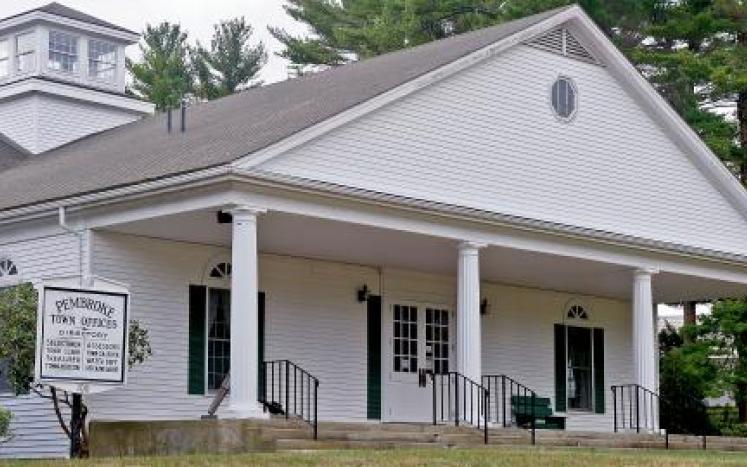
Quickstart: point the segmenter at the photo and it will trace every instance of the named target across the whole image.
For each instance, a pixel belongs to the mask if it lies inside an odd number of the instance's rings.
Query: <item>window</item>
[[[98,40],[89,40],[88,45],[88,59],[89,77],[109,81],[113,81],[116,76],[116,46],[110,43]]]
[[[222,382],[230,368],[230,291],[225,289],[209,288],[207,298],[207,352],[208,366],[207,371],[208,389],[213,390],[220,388]]]
[[[231,263],[221,262],[223,263],[219,263],[210,270],[209,277],[212,279],[226,279],[230,278],[231,272]]]
[[[48,65],[49,69],[69,73],[77,72],[78,68],[78,42],[76,37],[70,34],[57,31],[49,31],[49,58]]]
[[[5,40],[0,40],[0,79],[8,76],[10,72],[10,64],[9,66],[10,58],[10,46],[9,42],[6,38]]]
[[[16,36],[16,68],[18,72],[26,73],[34,71],[36,65],[35,64],[36,37],[34,32],[28,32]]]
[[[18,276],[18,268],[12,260],[5,258],[0,257],[0,282],[4,279],[11,279],[11,276]]]
[[[592,329],[587,328],[567,326],[567,379],[568,405],[570,409],[583,410],[592,410],[592,391],[593,387],[592,374]]]
[[[409,373],[417,373],[418,369],[418,310],[416,306],[394,305],[393,336],[393,343],[394,347],[393,356],[394,359],[393,364],[394,372]]]
[[[588,314],[584,307],[580,305],[573,305],[569,307],[567,312],[566,317],[570,319],[579,319],[588,320]]]
[[[449,372],[449,310],[426,308],[426,355],[427,369],[432,371],[436,374],[445,374]]]
[[[552,86],[551,97],[552,106],[557,116],[562,119],[568,121],[574,117],[577,109],[577,93],[575,85],[571,79],[566,77],[559,77]]]

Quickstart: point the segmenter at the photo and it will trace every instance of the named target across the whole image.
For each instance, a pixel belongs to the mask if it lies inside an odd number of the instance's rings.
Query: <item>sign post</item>
[[[129,311],[129,293],[126,286],[110,281],[95,278],[89,282],[90,287],[80,287],[81,281],[73,278],[43,281],[39,289],[39,303],[37,319],[37,340],[35,378],[38,383],[50,385],[73,394],[70,430],[71,444],[70,457],[77,457],[81,453],[83,421],[82,396],[121,387],[125,384],[128,349]]]

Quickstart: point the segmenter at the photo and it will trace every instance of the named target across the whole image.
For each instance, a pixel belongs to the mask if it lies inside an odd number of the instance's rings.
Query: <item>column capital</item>
[[[258,206],[241,204],[232,204],[225,206],[222,210],[223,212],[231,214],[234,218],[241,218],[256,217],[267,212],[267,209]]]
[[[636,278],[641,277],[650,277],[660,272],[659,271],[659,270],[655,268],[639,268],[634,271],[634,275]]]
[[[461,252],[476,252],[488,246],[486,243],[471,241],[461,241],[458,246],[458,250]]]

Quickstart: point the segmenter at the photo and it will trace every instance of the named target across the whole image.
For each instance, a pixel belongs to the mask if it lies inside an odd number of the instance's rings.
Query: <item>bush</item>
[[[721,427],[721,434],[724,436],[743,437],[747,437],[747,423],[736,423],[725,427]]]
[[[0,406],[0,442],[5,438],[9,437],[10,433],[10,424],[12,417],[12,415],[10,411]]]

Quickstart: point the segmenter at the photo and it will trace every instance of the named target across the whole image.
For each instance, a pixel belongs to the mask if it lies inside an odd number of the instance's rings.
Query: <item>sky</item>
[[[58,0],[60,3],[137,32],[142,31],[147,23],[159,23],[163,21],[178,22],[188,32],[192,43],[196,40],[208,44],[212,33],[214,24],[222,20],[244,15],[253,26],[255,31],[253,39],[263,41],[268,50],[268,62],[260,73],[260,79],[267,83],[283,80],[287,77],[287,61],[274,54],[283,48],[267,31],[267,26],[279,26],[296,35],[306,34],[306,27],[288,16],[282,8],[284,0]],[[0,18],[5,17],[41,6],[51,2],[51,0],[0,0]],[[128,56],[137,57],[137,46],[131,46],[128,50]]]

